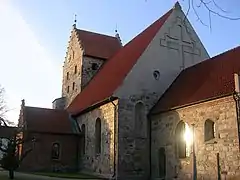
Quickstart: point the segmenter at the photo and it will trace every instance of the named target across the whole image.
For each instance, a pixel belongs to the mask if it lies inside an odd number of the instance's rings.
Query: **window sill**
[[[62,159],[50,159],[53,161],[60,161]]]
[[[191,156],[187,157],[181,158],[179,158],[179,161],[187,161],[191,160]]]

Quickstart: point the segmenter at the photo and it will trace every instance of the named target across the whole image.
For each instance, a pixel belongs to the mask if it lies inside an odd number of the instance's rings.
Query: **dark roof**
[[[84,49],[84,55],[94,57],[105,59],[108,59],[112,57],[122,46],[119,40],[115,37],[105,35],[87,31],[83,30],[76,29],[76,31],[78,34],[80,40],[83,45]]]
[[[175,80],[160,99],[159,101],[152,110],[151,113],[155,113],[172,109],[173,108],[194,103],[205,100],[220,97],[225,95],[229,95],[234,92],[235,87],[234,78],[234,73],[240,73],[240,47],[238,47],[233,49],[219,55],[188,68],[181,72],[179,76]]]
[[[51,133],[64,133],[66,134],[73,133],[73,125],[69,118],[68,112],[64,110],[50,109],[42,108],[25,106],[24,109],[24,119],[26,120],[27,130],[30,131],[44,132]]]
[[[83,89],[83,90],[72,102],[67,109],[71,114],[76,114],[91,106],[108,98],[113,95],[114,91],[121,85],[126,76],[132,68],[154,37],[171,13],[173,11],[171,10],[156,21],[146,29],[127,44],[122,48],[118,52],[115,56],[106,62],[96,75],[90,82],[87,87]]]
[[[12,127],[0,126],[0,137],[3,138],[11,138],[16,134],[17,128],[18,127]]]

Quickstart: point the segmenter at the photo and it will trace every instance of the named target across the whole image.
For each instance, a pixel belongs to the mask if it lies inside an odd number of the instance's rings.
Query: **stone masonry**
[[[85,127],[85,133],[86,131],[85,140],[85,153],[82,157],[80,162],[83,169],[81,170],[85,171],[92,172],[90,173],[101,175],[105,177],[112,177],[114,170],[114,123],[116,115],[115,109],[115,105],[118,106],[118,100],[108,103],[93,110],[84,114],[79,116],[77,120],[80,128],[84,123]],[[98,118],[102,119],[101,120],[101,153],[96,155],[95,151],[95,123]]]
[[[119,123],[118,128],[119,126],[118,139],[118,173],[119,179],[134,179],[138,180],[143,179],[147,179],[149,176],[149,127],[147,117],[147,115],[151,107],[155,104],[158,97],[156,93],[148,93],[144,91],[140,94],[136,94],[126,98],[119,98]],[[140,123],[140,120],[135,118],[136,114],[135,108],[137,103],[143,103],[144,111],[142,114],[142,125],[137,128],[136,123]]]
[[[76,31],[74,28],[71,33],[69,44],[66,57],[64,63],[63,70],[62,91],[62,96],[67,98],[66,99],[66,106],[68,106],[71,102],[82,90],[92,78],[96,73],[104,62],[105,61],[100,59],[84,56],[84,48],[80,41]]]
[[[81,46],[80,45],[75,29],[73,29],[71,33],[68,49],[65,61],[64,62],[63,71],[62,90],[62,96],[67,98],[66,99],[66,106],[72,101],[81,90],[81,71],[82,63],[83,51]],[[73,83],[75,83],[74,88],[73,90]],[[75,65],[76,67],[76,73],[75,70]]]
[[[83,89],[89,82],[94,76],[98,71],[105,61],[106,60],[103,60],[91,57],[84,56],[83,58],[82,67],[82,72],[81,89]]]
[[[191,179],[192,173],[192,156],[182,159],[176,158],[175,143],[175,131],[177,124],[181,121],[186,122],[190,127],[194,122],[195,126],[195,137],[194,139],[195,145],[197,172],[198,179],[211,180],[217,179],[218,174],[223,178],[226,171],[226,179],[236,178],[240,173],[240,159],[239,146],[238,127],[236,111],[236,103],[232,95],[219,99],[205,102],[198,104],[177,109],[157,115],[151,116],[152,124],[152,139],[151,154],[152,152],[151,163],[152,175],[153,179],[159,179],[158,152],[161,147],[165,147],[166,157],[166,175],[167,179],[171,179],[175,176],[184,180]],[[209,119],[215,123],[216,130],[216,134],[215,138],[209,141],[204,141],[204,124],[207,119]],[[219,163],[217,163],[217,153],[219,153]]]

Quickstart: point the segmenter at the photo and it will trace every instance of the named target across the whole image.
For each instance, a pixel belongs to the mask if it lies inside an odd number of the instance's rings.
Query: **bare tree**
[[[24,127],[19,127],[15,129],[14,132],[11,137],[7,138],[8,139],[8,143],[6,144],[1,143],[0,150],[3,152],[3,156],[0,162],[2,168],[8,171],[9,173],[9,177],[10,179],[14,179],[14,171],[16,171],[21,163],[28,154],[33,150],[34,144],[36,141],[36,139],[34,138],[23,138],[22,133],[23,135],[24,129]],[[0,118],[0,120],[5,127],[8,127],[8,124],[6,122],[3,118]],[[24,152],[22,148],[24,144],[28,144],[28,150],[27,148]]]
[[[4,118],[3,117],[6,112],[6,104],[4,96],[5,92],[4,88],[0,85],[0,117]]]
[[[240,20],[240,17],[235,17],[229,14],[231,13],[221,7],[217,1],[218,0],[180,0],[182,1],[184,6],[187,6],[187,9],[186,16],[188,16],[190,11],[192,10],[196,17],[199,22],[205,26],[209,27],[211,31],[212,27],[212,16],[214,16],[214,15],[224,19],[233,20]],[[208,15],[208,22],[205,22],[201,16],[200,13],[201,9],[203,11],[205,10]],[[152,0],[145,0],[145,2],[150,1]]]
[[[5,119],[5,122],[9,125],[13,125],[15,124],[11,121],[6,119],[5,115],[7,115],[5,114],[11,110],[9,109],[8,108],[6,104],[5,97],[5,90],[0,84],[0,118]],[[0,121],[0,125],[4,125],[2,121]]]
[[[187,0],[187,7],[188,5],[186,16],[189,14],[190,10],[193,10],[194,13],[197,18],[197,22],[198,21],[205,26],[209,27],[211,30],[212,26],[212,16],[214,15],[224,19],[233,20],[240,20],[240,17],[235,17],[231,15],[228,14],[231,13],[227,11],[219,5],[216,1],[217,0]],[[201,7],[204,11],[205,9],[208,14],[208,23],[204,22],[204,21],[199,14],[199,11]],[[181,0],[183,1],[185,0]]]

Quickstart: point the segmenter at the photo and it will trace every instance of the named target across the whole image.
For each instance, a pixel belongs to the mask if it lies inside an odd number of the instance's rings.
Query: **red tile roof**
[[[104,59],[108,59],[112,57],[122,46],[118,39],[115,37],[105,35],[87,31],[76,29],[76,33],[77,32],[82,44],[83,44],[84,50],[85,55],[93,57],[96,57]]]
[[[71,114],[76,114],[87,108],[92,105],[102,101],[108,98],[113,95],[114,91],[121,85],[124,79],[144,51],[155,36],[171,13],[172,10],[166,13],[166,14],[156,21],[145,30],[137,36],[127,44],[112,58],[106,62],[94,78],[90,82],[86,88],[74,99],[67,109]]]
[[[63,110],[51,109],[42,108],[25,106],[24,109],[24,119],[26,120],[27,126],[27,130],[32,131],[42,132],[53,133],[69,133],[73,134],[71,121],[69,120],[69,116],[67,112],[68,111]]]
[[[151,113],[155,113],[168,110],[172,108],[195,103],[201,101],[226,95],[233,93],[235,88],[234,81],[234,73],[240,73],[240,46],[231,50],[195,65],[184,70],[180,74],[160,99],[159,101],[151,111]]]

